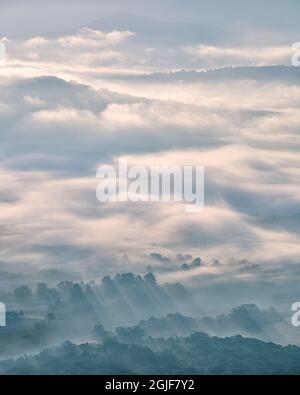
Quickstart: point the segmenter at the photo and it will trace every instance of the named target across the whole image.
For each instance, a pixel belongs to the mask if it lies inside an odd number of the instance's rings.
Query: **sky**
[[[82,272],[87,278],[98,272],[104,274],[118,270],[144,270],[150,265],[165,279],[235,281],[253,281],[257,279],[293,281],[299,274],[298,264],[300,249],[299,220],[300,216],[299,159],[299,107],[300,101],[299,70],[291,66],[292,44],[299,40],[298,28],[299,2],[255,1],[241,7],[239,1],[158,1],[138,1],[85,2],[69,1],[38,2],[2,1],[0,7],[1,43],[6,46],[6,63],[0,66],[0,174],[0,224],[1,268],[6,270],[55,268]],[[96,170],[99,165],[115,163],[119,158],[127,158],[130,163],[141,165],[203,165],[206,169],[206,208],[198,215],[188,215],[180,203],[122,203],[100,204],[96,199]],[[203,257],[204,266],[183,274],[179,268],[180,256]]]
[[[108,1],[86,0],[83,5],[81,1],[75,0],[54,1],[48,2],[44,0],[29,0],[25,2],[21,0],[2,0],[0,20],[1,34],[5,35],[34,34],[72,28],[88,23],[94,20],[118,14],[133,14],[166,21],[190,23],[198,23],[226,26],[266,28],[285,34],[290,31],[296,33],[298,28],[298,18],[300,7],[298,0],[288,0],[283,3],[279,0],[267,0],[263,2],[256,0],[247,3],[236,0],[229,0],[225,2],[221,0],[189,0],[185,1],[179,0],[154,0],[150,2],[138,0],[114,0]]]

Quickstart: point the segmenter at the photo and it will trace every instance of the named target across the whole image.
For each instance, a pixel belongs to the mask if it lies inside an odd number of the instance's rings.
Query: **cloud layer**
[[[299,221],[300,211],[299,160],[300,87],[292,82],[277,77],[278,69],[270,67],[260,79],[252,76],[260,64],[285,63],[289,56],[289,48],[285,46],[245,47],[200,44],[165,48],[151,48],[132,41],[139,35],[133,30],[98,31],[90,27],[54,36],[38,36],[22,40],[7,39],[9,54],[6,66],[0,69],[0,126],[1,140],[0,163],[0,206],[1,220],[0,229],[1,261],[5,264],[18,264],[42,267],[64,267],[83,271],[88,276],[97,265],[103,273],[116,269],[146,268],[148,264],[157,268],[165,278],[183,277],[188,279],[196,274],[203,278],[247,279],[265,277],[276,281],[284,276],[293,279],[300,252]],[[100,204],[96,199],[96,168],[102,164],[114,164],[120,158],[127,158],[131,164],[174,166],[199,165],[206,168],[206,209],[197,215],[187,214],[180,203],[118,203]],[[148,72],[171,70],[174,65],[201,68],[231,65],[251,65],[243,77],[221,79],[208,73],[197,80],[189,81],[186,72],[172,80],[169,73],[163,73],[154,82]],[[178,254],[204,257],[204,265],[184,273],[177,270],[176,261]],[[167,257],[169,268],[154,259],[153,253]],[[239,69],[231,69],[231,73],[238,77]]]

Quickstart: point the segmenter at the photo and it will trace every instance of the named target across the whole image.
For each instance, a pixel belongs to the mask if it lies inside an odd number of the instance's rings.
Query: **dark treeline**
[[[0,346],[1,372],[18,373],[54,373],[58,371],[68,373],[124,373],[128,372],[137,373],[149,372],[158,373],[170,372],[179,373],[237,373],[258,371],[271,372],[290,372],[299,356],[299,349],[295,347],[283,348],[278,346],[294,343],[289,336],[289,325],[283,316],[274,309],[261,310],[255,304],[246,304],[233,308],[230,312],[212,317],[201,315],[197,301],[183,284],[159,284],[153,274],[149,272],[143,276],[131,273],[119,274],[113,277],[104,277],[101,282],[78,283],[70,281],[61,282],[55,287],[51,287],[45,283],[39,283],[33,288],[22,286],[1,294],[1,299],[7,304],[7,327],[0,327]],[[71,356],[57,363],[56,360],[69,351]],[[272,360],[272,356],[279,357],[280,362],[272,362],[268,370],[268,361]],[[286,371],[280,361],[290,359]],[[239,359],[245,357],[245,364],[238,364]],[[140,368],[134,361],[141,357]],[[21,357],[29,353],[37,355],[32,357]],[[193,353],[199,346],[199,355]],[[117,359],[121,352],[123,360]],[[95,365],[91,362],[95,357]],[[260,341],[273,342],[269,344]]]
[[[102,344],[88,343],[78,346],[68,341],[56,348],[44,350],[35,356],[28,356],[0,362],[0,373],[5,374],[141,374],[198,374],[300,374],[300,348],[295,346],[284,347],[271,343],[267,343],[254,339],[249,339],[239,336],[228,338],[211,337],[203,333],[196,333],[188,337],[174,337],[166,339],[142,339],[139,333],[136,341],[132,342],[132,334],[128,334],[130,339],[125,343],[124,334],[120,334],[121,340],[118,336],[107,338]]]

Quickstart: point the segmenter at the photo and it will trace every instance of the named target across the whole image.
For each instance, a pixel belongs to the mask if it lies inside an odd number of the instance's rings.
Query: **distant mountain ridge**
[[[261,82],[268,82],[281,81],[287,83],[300,83],[300,67],[276,65],[274,66],[258,66],[254,67],[250,66],[232,67],[227,67],[216,69],[211,69],[206,71],[186,70],[177,71],[165,73],[154,73],[145,75],[133,76],[126,76],[127,81],[133,80],[137,82],[174,82],[178,81],[191,82],[197,81],[201,82],[212,81],[245,80],[255,80]]]
[[[129,30],[137,34],[133,41],[137,43],[142,42],[146,44],[172,44],[197,43],[200,41],[206,43],[212,43],[229,35],[223,28],[219,27],[217,28],[202,24],[164,21],[147,17],[140,15],[136,15],[123,13],[121,14],[117,14],[110,17],[101,18],[83,26],[96,30],[106,31],[107,32],[115,30],[125,31]]]

